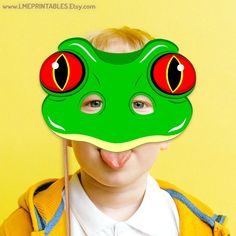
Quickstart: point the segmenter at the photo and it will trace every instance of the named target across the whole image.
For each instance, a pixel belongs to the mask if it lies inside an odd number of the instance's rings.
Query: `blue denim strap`
[[[181,201],[183,203],[197,216],[203,221],[209,225],[212,227],[210,228],[214,228],[215,222],[216,221],[220,223],[220,224],[224,224],[223,223],[225,219],[225,216],[219,215],[213,215],[213,217],[210,217],[204,213],[199,209],[189,200],[183,195],[180,193],[174,190],[169,189],[165,189],[172,197],[177,199]]]
[[[60,204],[57,210],[51,220],[47,223],[46,222],[43,218],[39,213],[36,207],[35,208],[36,217],[38,222],[39,229],[40,231],[44,230],[45,234],[45,236],[48,236],[49,234],[53,229],[56,225],[60,219],[63,213],[64,207],[64,203],[63,199],[62,199]]]

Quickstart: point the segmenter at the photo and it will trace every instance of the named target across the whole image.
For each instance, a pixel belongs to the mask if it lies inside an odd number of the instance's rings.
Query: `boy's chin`
[[[127,175],[123,173],[119,173],[114,171],[111,173],[107,174],[107,173],[102,176],[102,179],[99,180],[100,184],[101,184],[107,187],[118,188],[122,188],[129,185],[130,184],[136,180],[134,178],[133,180],[128,172]]]

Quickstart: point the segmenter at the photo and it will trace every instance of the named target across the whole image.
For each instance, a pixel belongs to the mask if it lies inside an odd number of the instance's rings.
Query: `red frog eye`
[[[53,92],[60,93],[67,92],[72,90],[79,86],[83,79],[84,73],[84,67],[82,61],[78,57],[71,53],[67,52],[58,52],[53,54],[46,59],[42,65],[40,72],[40,81],[43,86],[47,89]]]
[[[169,94],[182,94],[187,92],[193,88],[195,84],[196,80],[196,74],[193,66],[189,60],[183,56],[179,54],[166,54],[155,61],[152,67],[152,79],[155,86],[162,91]]]

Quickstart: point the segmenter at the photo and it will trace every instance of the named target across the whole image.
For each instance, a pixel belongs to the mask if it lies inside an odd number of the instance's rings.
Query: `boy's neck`
[[[96,206],[100,210],[105,214],[117,221],[124,221],[131,217],[136,211],[139,207],[142,201],[146,189],[147,177],[147,172],[133,182],[128,185],[119,187],[112,187],[101,184],[83,171],[81,169],[80,174],[80,181],[85,191],[91,200]]]

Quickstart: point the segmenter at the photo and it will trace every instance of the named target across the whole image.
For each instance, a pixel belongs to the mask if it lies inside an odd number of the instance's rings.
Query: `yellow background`
[[[233,236],[236,232],[236,169],[236,145],[235,141],[236,127],[236,47],[235,16],[236,2],[232,0],[224,1],[205,0],[191,1],[123,0],[118,1],[104,0],[89,0],[85,1],[70,1],[79,4],[96,4],[96,10],[0,10],[0,97],[1,144],[0,153],[0,222],[17,207],[17,199],[30,185],[44,178],[63,176],[63,166],[61,140],[50,132],[43,120],[41,113],[41,104],[45,96],[38,81],[40,67],[45,58],[57,50],[58,44],[65,39],[72,37],[84,36],[91,32],[108,27],[120,27],[125,25],[143,29],[158,38],[169,39],[178,45],[181,53],[191,60],[197,70],[197,84],[193,93],[189,96],[194,108],[193,119],[184,134],[174,140],[167,151],[162,151],[151,172],[156,177],[170,181],[186,191],[199,198],[214,209],[217,214],[222,213],[229,216],[229,225]],[[78,167],[70,150],[70,173],[74,172]],[[20,3],[18,1],[0,1],[6,4]],[[33,1],[38,3],[46,1]],[[53,1],[59,3],[62,1]]]

